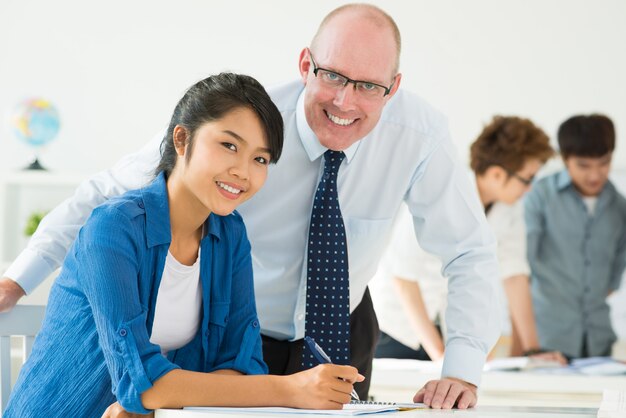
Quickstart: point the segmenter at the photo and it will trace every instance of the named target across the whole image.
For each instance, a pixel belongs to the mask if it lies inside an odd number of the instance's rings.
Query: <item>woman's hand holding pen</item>
[[[341,409],[343,405],[350,402],[354,383],[363,381],[365,379],[355,367],[330,364],[322,364],[308,370],[290,375],[285,377],[288,381],[287,390],[291,391],[291,395],[289,398],[290,406],[298,408],[317,409]]]

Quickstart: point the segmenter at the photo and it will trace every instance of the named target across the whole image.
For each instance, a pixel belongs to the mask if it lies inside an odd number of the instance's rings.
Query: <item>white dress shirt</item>
[[[441,273],[442,263],[437,257],[424,251],[415,239],[411,217],[406,207],[403,207],[396,220],[391,241],[382,259],[376,274],[370,285],[374,305],[381,330],[403,344],[417,350],[421,343],[412,327],[392,285],[391,278],[396,277],[418,282],[427,312],[430,319],[445,318],[447,282]],[[526,233],[523,210],[523,205],[520,201],[513,205],[509,205],[499,202],[493,205],[487,215],[487,219],[496,237],[498,245],[497,253],[502,281],[518,275],[530,276],[530,269],[526,255]],[[507,301],[503,286],[499,285],[497,289],[502,327],[500,332],[505,335],[511,335],[511,327]]]
[[[345,151],[346,157],[338,173],[338,195],[346,228],[349,257],[351,311],[358,305],[383,253],[391,231],[392,220],[404,200],[414,217],[416,234],[423,248],[440,256],[445,266],[444,273],[449,279],[448,335],[443,374],[478,384],[486,354],[498,337],[499,323],[494,277],[498,276],[495,240],[462,166],[457,160],[445,118],[416,96],[404,91],[399,91],[386,105],[380,120],[372,132]],[[309,127],[304,116],[302,82],[294,82],[269,91],[282,114],[285,125],[285,144],[280,162],[272,166],[265,185],[254,197],[239,208],[247,227],[252,249],[257,307],[264,335],[282,339],[300,339],[304,333],[306,276],[306,240],[313,198],[322,169],[324,148]],[[74,197],[50,213],[25,250],[7,273],[29,291],[61,262],[73,238],[93,207],[109,196],[142,186],[146,174],[157,165],[160,138],[156,138],[141,151],[125,158],[115,167],[97,175],[80,187]]]

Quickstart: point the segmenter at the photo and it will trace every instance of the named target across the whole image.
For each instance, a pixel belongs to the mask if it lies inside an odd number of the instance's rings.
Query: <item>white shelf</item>
[[[0,260],[7,261],[13,260],[26,245],[29,239],[23,232],[30,215],[35,212],[48,212],[64,200],[72,195],[77,186],[89,175],[78,173],[39,171],[25,171],[6,171],[0,172]]]
[[[76,173],[64,173],[44,171],[25,171],[2,172],[0,177],[5,185],[34,186],[39,186],[48,185],[57,187],[68,186],[76,187],[85,176],[84,174]]]

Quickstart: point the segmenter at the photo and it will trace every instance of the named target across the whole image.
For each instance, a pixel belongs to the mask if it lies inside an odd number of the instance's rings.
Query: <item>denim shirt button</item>
[[[139,208],[144,209],[144,203],[141,201],[139,202],[138,203]]]
[[[224,323],[227,324],[228,323],[228,319],[227,315],[224,319]]]
[[[253,327],[257,328],[259,325],[258,321],[255,320],[252,325],[253,325]]]
[[[127,334],[127,330],[123,328],[119,331],[120,336],[125,337]]]

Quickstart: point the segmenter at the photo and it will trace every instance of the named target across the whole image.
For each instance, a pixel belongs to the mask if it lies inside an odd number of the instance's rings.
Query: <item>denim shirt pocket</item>
[[[207,344],[207,354],[206,361],[207,367],[211,368],[214,365],[222,343],[225,331],[229,318],[230,302],[211,302],[210,313],[208,324],[208,328],[206,332]]]

